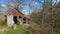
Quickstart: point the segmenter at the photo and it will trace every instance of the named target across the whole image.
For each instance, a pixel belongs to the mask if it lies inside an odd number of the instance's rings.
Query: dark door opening
[[[14,16],[13,18],[15,25],[17,22],[17,16]]]
[[[23,19],[23,24],[27,23],[26,22],[26,19],[24,17]]]

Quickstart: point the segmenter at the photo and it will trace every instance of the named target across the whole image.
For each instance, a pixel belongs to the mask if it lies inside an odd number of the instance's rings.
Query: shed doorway
[[[23,24],[26,24],[26,20],[27,19],[23,18]]]
[[[16,24],[17,22],[17,16],[13,16],[14,23]]]

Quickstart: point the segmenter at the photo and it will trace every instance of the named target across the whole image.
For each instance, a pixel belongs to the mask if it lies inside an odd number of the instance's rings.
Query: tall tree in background
[[[54,28],[60,28],[59,25],[60,27],[60,22],[59,24],[60,20],[60,17],[59,19],[60,15],[60,9],[59,11],[60,7],[60,0],[57,5],[56,3],[53,7],[53,14],[54,24]]]
[[[19,1],[15,0],[9,0],[7,5],[11,7],[19,8],[23,6],[22,3],[23,0],[17,0]]]

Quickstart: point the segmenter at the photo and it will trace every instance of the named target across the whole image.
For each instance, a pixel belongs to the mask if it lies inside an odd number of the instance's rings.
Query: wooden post
[[[20,22],[20,25],[24,24],[23,23],[23,16]]]
[[[28,24],[28,19],[26,19],[26,24]]]

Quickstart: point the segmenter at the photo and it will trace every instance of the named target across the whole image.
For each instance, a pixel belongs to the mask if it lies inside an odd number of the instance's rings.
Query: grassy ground
[[[29,31],[25,30],[22,26],[18,25],[15,27],[17,27],[16,30],[13,30],[13,29],[6,26],[2,26],[1,24],[0,33],[1,34],[29,34]]]
[[[10,28],[9,29],[9,30],[4,32],[4,34],[29,34],[29,31],[24,30],[22,26],[18,25],[15,27],[17,27],[16,30],[14,30]]]

